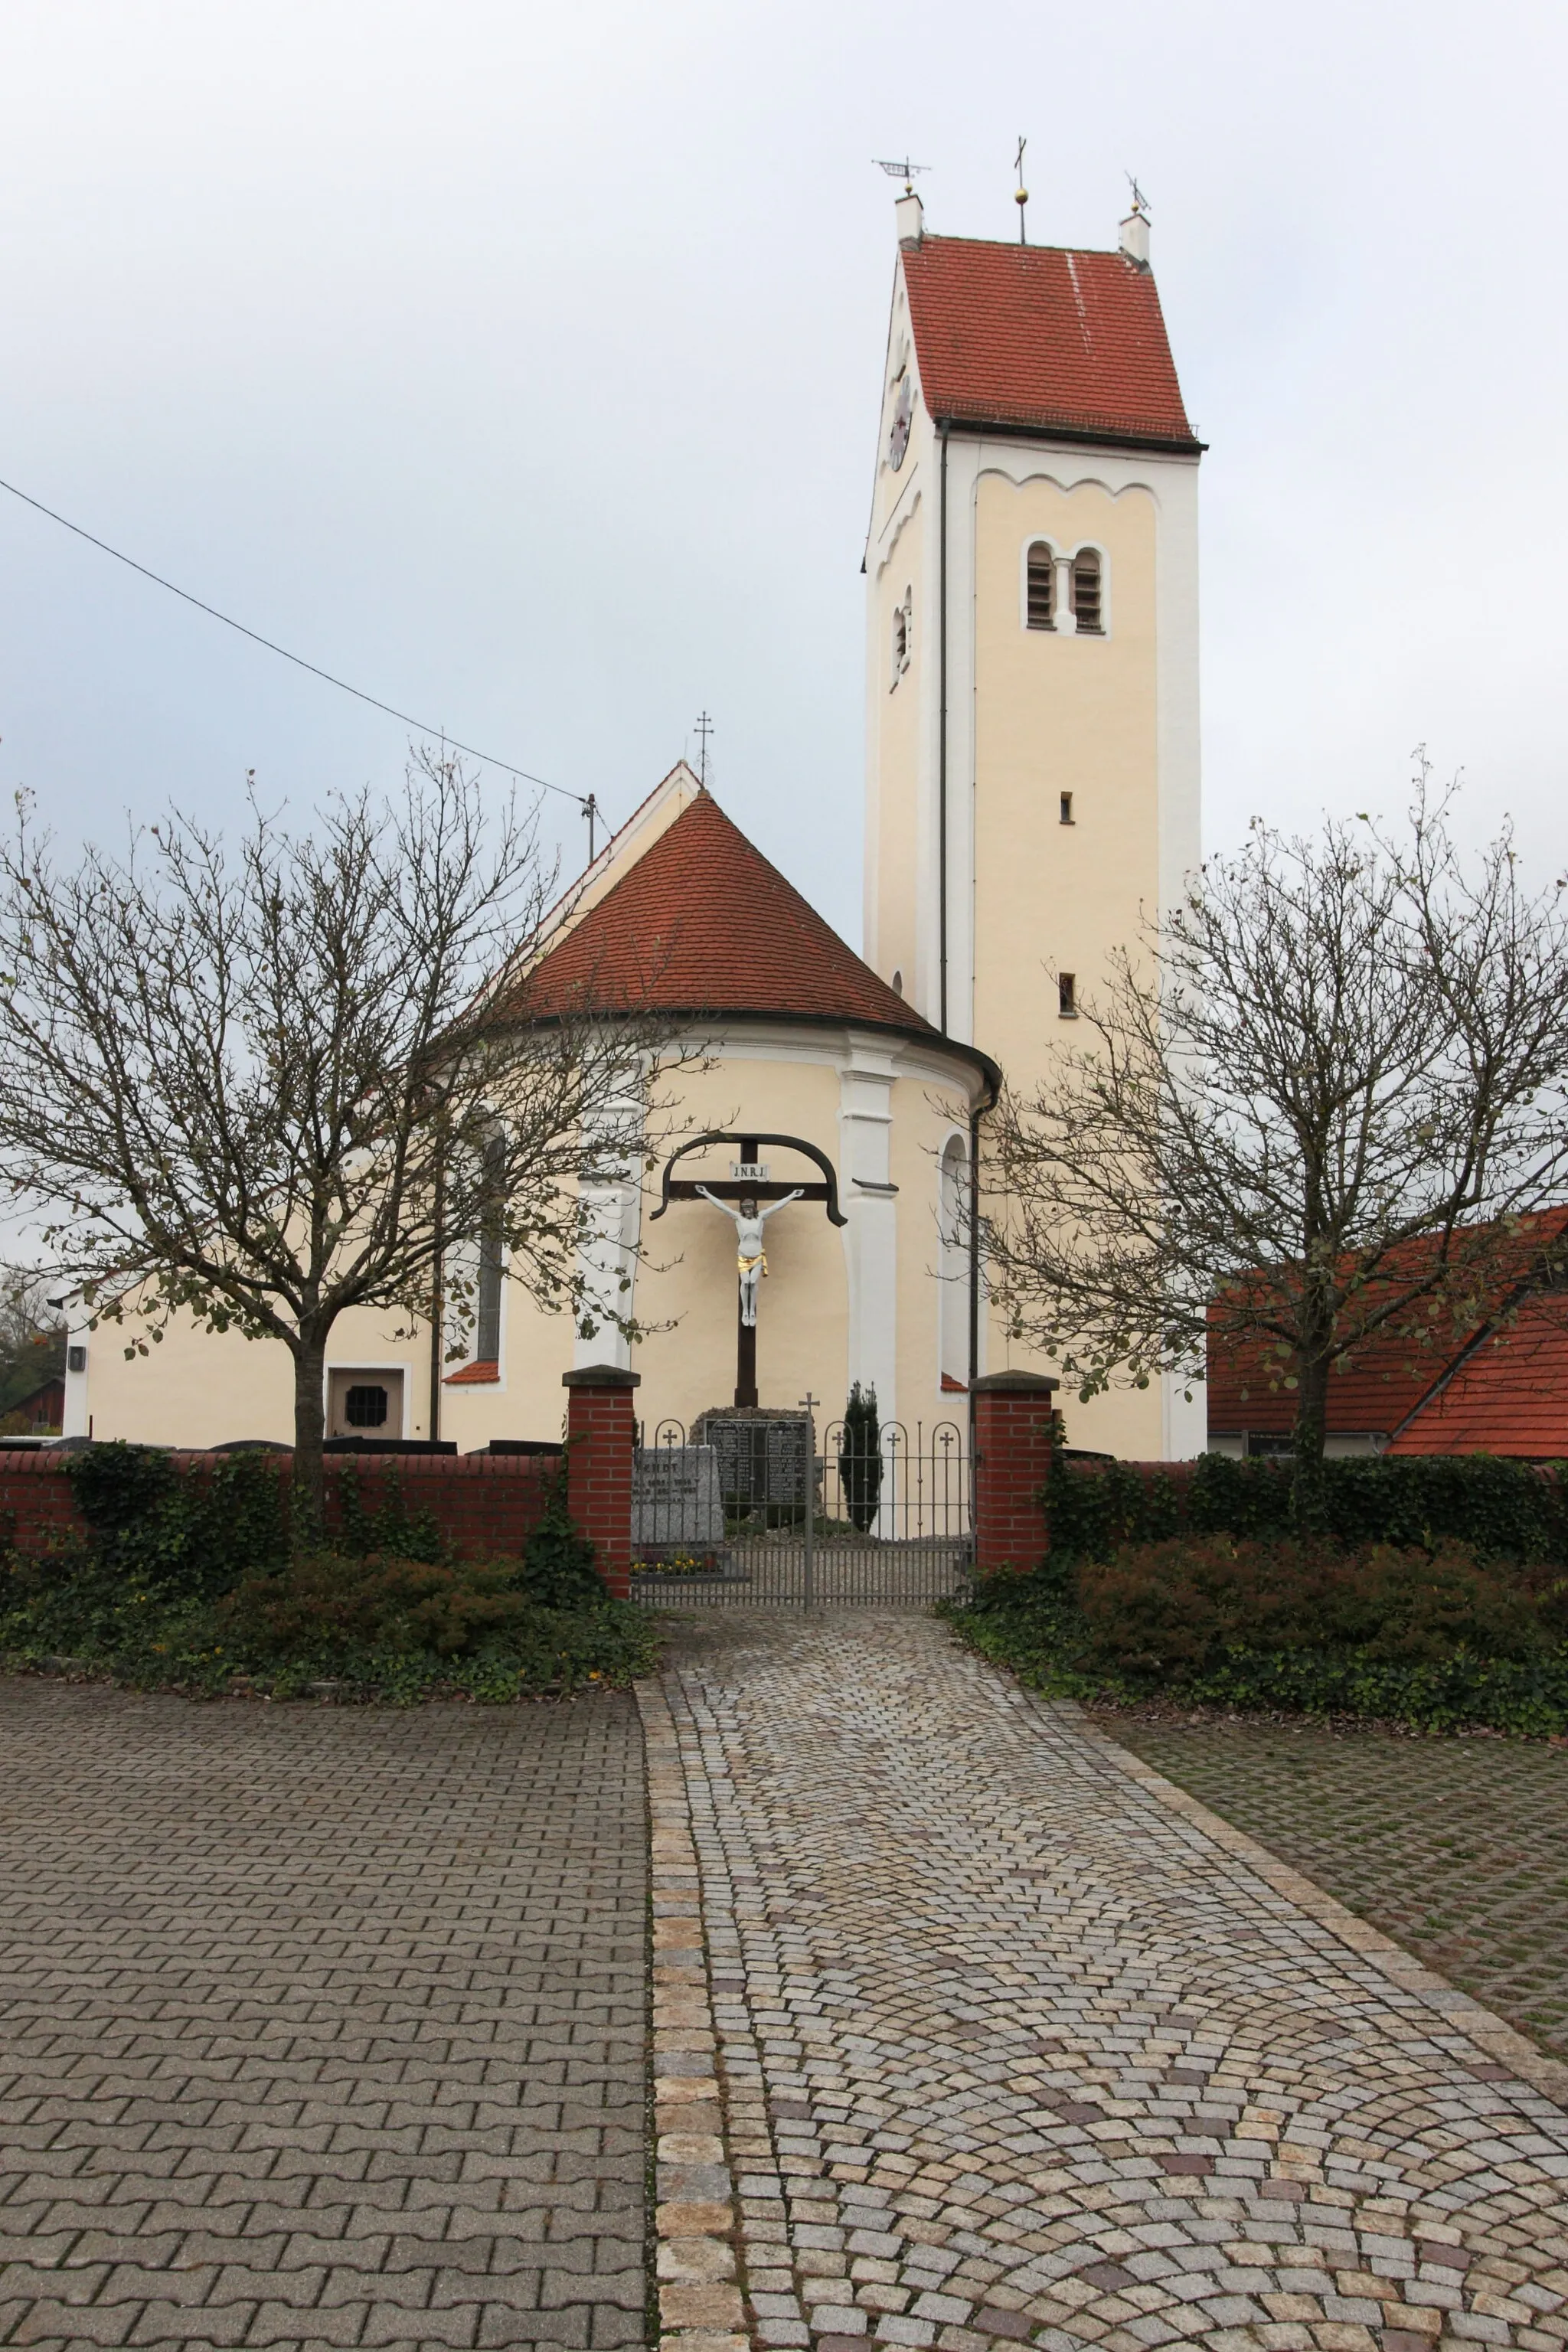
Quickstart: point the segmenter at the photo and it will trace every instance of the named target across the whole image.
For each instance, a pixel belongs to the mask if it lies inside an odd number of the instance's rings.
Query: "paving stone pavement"
[[[185,1701],[13,1678],[0,1680],[0,2345],[63,2346],[525,2346],[587,2352],[646,2340],[647,1866],[640,1731],[633,1700],[606,1693],[559,1706],[393,1710]]]
[[[749,2319],[762,2345],[868,2352],[868,2343],[990,2352],[997,2341],[1133,2352],[1173,2342],[1295,2352],[1407,2352],[1478,2344],[1558,2352],[1568,2340],[1568,2113],[1498,2055],[1486,2018],[1306,1887],[1106,1740],[1074,1709],[1047,1707],[963,1652],[930,1619],[849,1613],[805,1622],[782,1615],[684,1621],[664,1671],[693,1837]],[[743,2339],[688,2334],[689,2352]]]
[[[1098,1718],[1100,1727],[1253,1836],[1568,2062],[1568,1747],[1489,1737],[1409,1738],[1362,1727],[1123,1714]]]

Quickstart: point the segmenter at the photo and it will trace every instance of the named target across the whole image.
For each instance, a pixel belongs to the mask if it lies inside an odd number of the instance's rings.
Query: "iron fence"
[[[965,1433],[955,1423],[885,1425],[871,1445],[841,1421],[828,1424],[820,1441],[808,1415],[803,1412],[710,1414],[691,1431],[667,1418],[637,1450],[633,1597],[653,1607],[863,1606],[917,1607],[958,1593],[967,1586],[973,1556],[971,1467]]]

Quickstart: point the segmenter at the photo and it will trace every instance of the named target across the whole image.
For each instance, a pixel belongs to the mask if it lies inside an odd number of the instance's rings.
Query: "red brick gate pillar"
[[[567,1494],[569,1513],[577,1531],[594,1544],[598,1569],[612,1596],[626,1599],[629,1594],[635,1412],[633,1392],[641,1381],[637,1373],[613,1366],[595,1366],[570,1370],[562,1377],[568,1392],[567,1433]]]
[[[1026,1572],[1037,1566],[1048,1549],[1049,1536],[1042,1497],[1050,1468],[1057,1379],[1024,1371],[984,1375],[973,1382],[976,1573],[983,1576],[1005,1568]]]

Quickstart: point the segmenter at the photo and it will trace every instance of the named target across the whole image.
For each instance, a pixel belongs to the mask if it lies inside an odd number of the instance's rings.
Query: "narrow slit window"
[[[1072,972],[1060,972],[1058,976],[1058,1010],[1060,1017],[1066,1018],[1078,1017],[1078,1009],[1076,1000],[1076,978]]]
[[[1059,794],[1060,809],[1060,823],[1064,825],[1069,825],[1075,823],[1073,809],[1073,794],[1069,792],[1064,792]]]
[[[1056,623],[1056,573],[1055,558],[1051,548],[1046,542],[1036,542],[1029,547],[1026,562],[1026,625],[1031,629],[1053,630]]]
[[[1102,585],[1100,558],[1093,550],[1085,550],[1074,559],[1072,566],[1072,601],[1078,634],[1102,634]]]

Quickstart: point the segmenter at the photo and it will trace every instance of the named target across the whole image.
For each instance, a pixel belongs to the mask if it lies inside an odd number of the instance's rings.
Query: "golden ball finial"
[[[1021,206],[1026,205],[1029,199],[1028,192],[1026,188],[1020,186],[1016,192],[1015,201]]]

